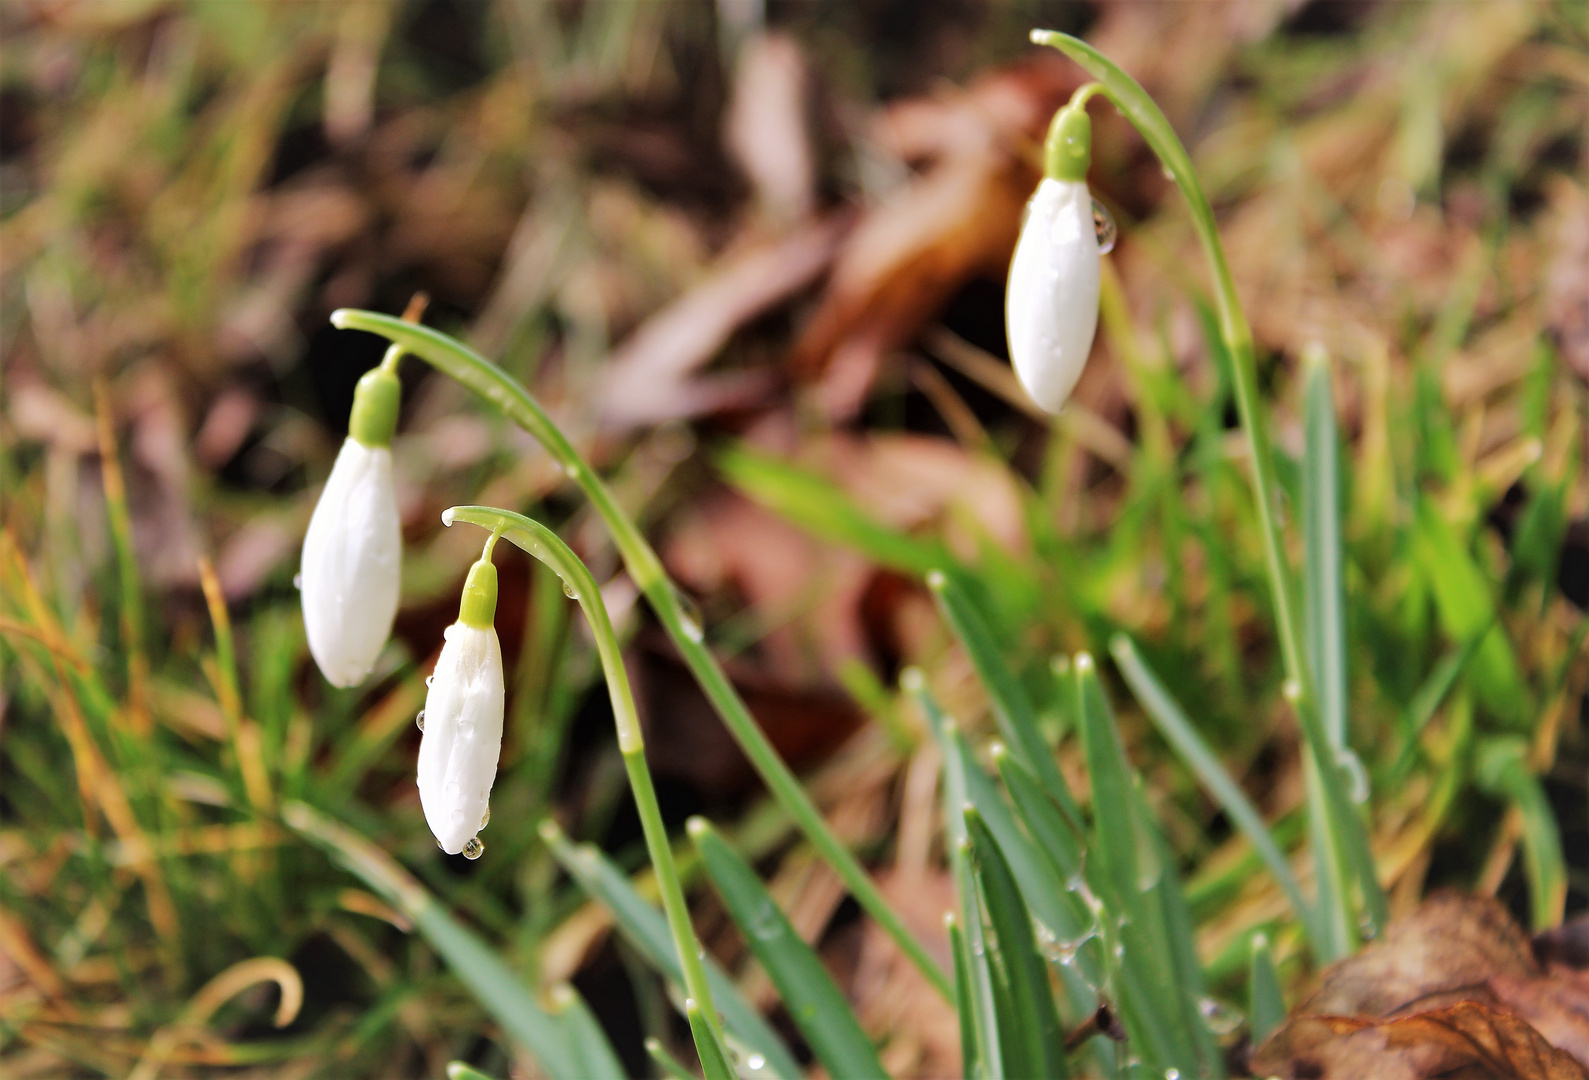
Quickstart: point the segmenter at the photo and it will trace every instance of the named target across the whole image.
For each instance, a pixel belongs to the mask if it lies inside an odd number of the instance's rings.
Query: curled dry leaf
[[[1500,1080],[1584,1080],[1589,1074],[1571,1055],[1549,1044],[1533,1027],[1510,1011],[1466,1000],[1448,1007],[1389,1020],[1336,1016],[1304,1016],[1291,1019],[1260,1049],[1253,1062],[1255,1074],[1295,1080],[1344,1080],[1374,1077],[1384,1080],[1423,1080],[1436,1077],[1493,1078]]]
[[[1252,1064],[1256,1074],[1315,1078],[1373,1076],[1380,1077],[1489,1076],[1535,1080],[1589,1077],[1589,974],[1574,966],[1585,958],[1583,926],[1570,924],[1530,942],[1502,904],[1491,898],[1444,891],[1435,893],[1413,914],[1390,927],[1384,939],[1325,971],[1320,989],[1255,1053]]]

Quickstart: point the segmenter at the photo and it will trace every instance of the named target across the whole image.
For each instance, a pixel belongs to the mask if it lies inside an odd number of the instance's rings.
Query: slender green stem
[[[1303,648],[1303,624],[1290,569],[1285,558],[1277,515],[1280,487],[1275,473],[1271,441],[1260,410],[1253,338],[1219,237],[1213,211],[1194,171],[1191,159],[1163,112],[1137,81],[1087,43],[1057,31],[1035,30],[1031,40],[1061,50],[1102,84],[1102,92],[1140,132],[1186,198],[1194,227],[1211,269],[1220,334],[1230,358],[1238,413],[1248,440],[1252,479],[1284,668],[1307,745],[1319,762],[1318,776],[1322,784],[1323,826],[1343,848],[1358,878],[1366,912],[1377,922],[1384,912],[1384,898],[1375,874],[1366,832],[1347,794],[1334,747],[1318,711],[1316,693]],[[1352,911],[1349,882],[1343,877],[1328,902]]]
[[[605,485],[527,391],[500,369],[456,340],[429,328],[371,312],[341,309],[331,315],[333,325],[381,334],[482,396],[541,443],[570,478],[580,486],[606,524],[630,574],[730,732],[780,805],[826,862],[835,870],[862,908],[881,926],[946,1000],[953,1001],[953,985],[850,852],[829,827],[798,781],[766,738],[724,672],[703,643],[701,627],[685,613],[677,590],[668,578],[654,550]]]
[[[620,646],[598,586],[587,567],[554,532],[530,518],[488,506],[453,507],[442,514],[446,526],[460,520],[491,530],[493,540],[500,535],[550,567],[562,580],[587,617],[603,667],[614,712],[619,746],[634,794],[650,859],[656,874],[665,914],[678,952],[687,995],[700,1005],[708,1028],[721,1046],[723,1035],[704,968],[702,948],[691,925],[687,905],[645,757],[641,729]]]

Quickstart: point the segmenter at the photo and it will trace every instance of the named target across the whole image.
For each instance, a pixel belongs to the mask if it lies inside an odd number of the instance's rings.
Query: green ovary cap
[[[390,445],[396,427],[401,397],[401,385],[397,375],[382,366],[371,370],[361,377],[355,389],[354,402],[349,423],[349,435],[367,447],[386,447]]]
[[[459,622],[472,627],[483,629],[493,626],[498,594],[498,575],[495,567],[488,557],[483,557],[472,565],[466,580],[460,604]]]
[[[1045,143],[1044,172],[1046,178],[1069,181],[1084,181],[1090,164],[1091,124],[1084,103],[1064,106],[1053,117]]]

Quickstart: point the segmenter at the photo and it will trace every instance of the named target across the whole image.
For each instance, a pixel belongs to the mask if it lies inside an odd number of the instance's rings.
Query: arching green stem
[[[1248,440],[1252,479],[1286,679],[1294,688],[1297,711],[1308,748],[1317,762],[1323,827],[1328,833],[1327,842],[1340,847],[1355,873],[1366,913],[1372,923],[1383,927],[1386,903],[1377,879],[1365,829],[1348,796],[1337,756],[1322,722],[1303,646],[1303,624],[1292,575],[1284,554],[1277,514],[1280,487],[1275,473],[1270,438],[1258,405],[1259,396],[1252,331],[1242,308],[1218,233],[1213,211],[1193,169],[1191,159],[1164,114],[1139,83],[1086,42],[1056,31],[1034,30],[1032,41],[1063,51],[1101,84],[1101,91],[1138,130],[1188,201],[1192,222],[1210,266],[1221,338],[1230,357],[1238,412]],[[1338,878],[1330,903],[1345,911],[1354,909],[1349,880]]]
[[[588,568],[554,532],[534,520],[509,511],[483,506],[460,506],[443,512],[444,525],[462,521],[481,526],[504,538],[550,567],[563,581],[589,621],[605,676],[613,709],[620,749],[634,794],[647,848],[657,879],[669,928],[679,955],[687,996],[700,1005],[705,1022],[721,1053],[723,1033],[702,962],[702,947],[695,934],[645,757],[641,729],[620,646],[600,591]],[[699,1047],[704,1060],[708,1050]]]
[[[582,490],[605,522],[633,581],[641,589],[672,641],[737,742],[780,805],[820,855],[843,880],[850,893],[948,1001],[954,1001],[951,982],[827,823],[751,716],[736,690],[702,641],[701,629],[684,611],[680,597],[651,546],[605,485],[525,388],[487,360],[450,337],[429,328],[372,312],[342,309],[331,315],[333,326],[379,333],[485,398],[538,441]]]

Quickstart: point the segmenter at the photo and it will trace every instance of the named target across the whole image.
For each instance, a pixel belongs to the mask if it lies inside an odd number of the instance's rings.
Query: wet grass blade
[[[1283,851],[1275,841],[1258,810],[1228,773],[1126,635],[1117,633],[1111,641],[1111,651],[1128,685],[1149,718],[1255,849],[1288,898],[1310,939],[1315,939],[1314,911],[1305,899]]]
[[[682,971],[663,913],[639,895],[621,870],[592,845],[575,845],[550,820],[541,824],[540,833],[559,863],[589,895],[606,906],[623,936],[651,965],[677,986],[682,986]],[[731,1032],[752,1051],[765,1057],[771,1074],[786,1080],[798,1080],[804,1074],[776,1034],[721,967],[708,957],[705,964],[708,982],[717,1007]]]
[[[813,949],[798,934],[750,867],[702,817],[690,818],[687,828],[709,877],[750,949],[774,983],[793,1020],[823,1067],[834,1077],[887,1077],[872,1043],[858,1023],[855,1013]]]
[[[561,1080],[580,1080],[584,1074],[579,1070],[565,1022],[540,1007],[519,977],[504,965],[491,946],[456,920],[425,888],[389,856],[367,840],[300,802],[283,806],[283,819],[294,829],[317,844],[412,921],[414,925],[512,1039],[529,1051],[549,1074]]]
[[[1029,695],[1003,657],[1003,650],[962,584],[945,572],[935,571],[927,576],[927,584],[946,620],[964,648],[990,698],[996,722],[1009,747],[1071,821],[1080,828],[1081,814],[1053,759],[1053,755],[1041,733],[1036,712]]]
[[[962,1063],[962,1076],[970,1080],[983,1074],[980,1065],[981,1058],[977,1040],[978,1026],[973,1005],[975,992],[970,971],[971,958],[966,940],[953,913],[946,913],[945,928],[949,937],[955,977],[956,1005],[959,1027]]]
[[[997,958],[1013,1013],[1000,1031],[1009,1035],[1005,1061],[1010,1075],[1064,1078],[1067,1074],[1063,1032],[1044,963],[1039,954],[1028,912],[1009,868],[993,836],[974,807],[967,806],[964,813],[983,901],[997,946]]]

